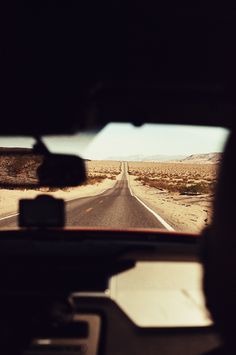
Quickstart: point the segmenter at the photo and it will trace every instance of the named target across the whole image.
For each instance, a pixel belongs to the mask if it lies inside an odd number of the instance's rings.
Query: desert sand
[[[47,188],[40,188],[40,190],[22,190],[0,189],[0,218],[16,213],[18,209],[18,204],[20,199],[30,198],[34,198],[38,195],[45,194],[53,196],[57,198],[62,198],[66,201],[73,199],[78,198],[93,196],[97,195],[108,189],[114,187],[116,180],[120,178],[120,162],[102,162],[102,169],[101,166],[101,162],[92,161],[94,162],[88,161],[90,162],[86,162],[88,173],[88,181],[84,185],[76,187],[60,189],[56,191],[51,191]]]
[[[161,191],[153,187],[149,187],[148,185],[144,185],[139,181],[135,180],[135,176],[130,175],[129,177],[130,187],[133,193],[145,203],[154,211],[158,214],[177,231],[183,232],[198,233],[211,222],[212,204],[213,196],[206,194],[195,196],[191,196],[181,195],[177,193],[170,193],[165,191]]]
[[[116,181],[108,179],[104,179],[102,182],[91,185],[81,186],[73,188],[69,188],[65,190],[59,190],[55,192],[51,192],[46,189],[41,189],[40,191],[32,190],[14,190],[0,189],[0,218],[9,215],[16,213],[18,209],[18,204],[20,199],[33,198],[41,194],[45,194],[53,196],[57,198],[62,198],[68,200],[76,198],[93,196],[103,192],[105,190],[113,187]]]

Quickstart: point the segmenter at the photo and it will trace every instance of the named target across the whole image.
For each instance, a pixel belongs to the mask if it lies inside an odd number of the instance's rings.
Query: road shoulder
[[[202,229],[205,226],[209,223],[212,200],[209,196],[182,196],[175,194],[171,194],[167,192],[158,190],[158,189],[147,186],[143,186],[139,181],[135,180],[135,176],[129,174],[129,185],[132,193],[144,202],[151,209],[158,214],[177,231],[199,233]]]

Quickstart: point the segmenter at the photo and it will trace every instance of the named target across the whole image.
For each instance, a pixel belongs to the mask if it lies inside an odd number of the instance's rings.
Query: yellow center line
[[[89,208],[85,210],[86,213],[87,211],[87,213],[91,211],[92,209],[93,211],[93,208]]]

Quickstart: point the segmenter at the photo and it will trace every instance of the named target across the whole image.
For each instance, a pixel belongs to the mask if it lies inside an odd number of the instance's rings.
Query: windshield
[[[18,223],[18,205],[20,199],[33,198],[40,194],[46,194],[65,199],[66,205],[66,227],[87,227],[117,229],[125,230],[130,228],[155,229],[169,231],[198,233],[211,222],[212,207],[219,168],[226,139],[229,133],[226,129],[215,127],[204,127],[173,125],[162,125],[146,124],[141,127],[135,127],[130,124],[111,123],[98,133],[87,132],[72,136],[44,137],[44,141],[50,151],[60,153],[71,153],[81,156],[84,160],[87,172],[87,179],[81,186],[58,188],[46,187],[38,189],[1,188],[0,195],[0,228],[9,229],[17,227]],[[1,152],[0,156],[1,180],[5,182],[14,178],[33,181],[35,177],[36,168],[41,162],[32,154],[27,165],[18,155],[10,163],[3,154],[6,150],[13,155],[17,148],[31,148],[34,142],[33,138],[17,137],[2,138],[0,140]],[[22,150],[17,149],[18,153]]]

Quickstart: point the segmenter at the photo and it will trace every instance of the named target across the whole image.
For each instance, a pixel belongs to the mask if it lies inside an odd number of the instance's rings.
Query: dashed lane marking
[[[100,192],[95,195],[90,195],[78,197],[70,198],[71,199],[66,199],[65,202],[69,202],[75,200],[86,198],[95,197],[102,194],[106,191],[110,189],[111,188],[107,189],[106,189]]]
[[[86,212],[87,213],[91,211],[92,209],[93,211],[93,208],[89,208],[85,210]]]

